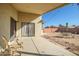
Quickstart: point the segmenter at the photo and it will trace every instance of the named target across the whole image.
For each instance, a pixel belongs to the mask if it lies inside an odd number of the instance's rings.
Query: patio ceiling
[[[55,9],[64,5],[64,3],[16,3],[15,5],[15,3],[11,5],[17,10],[21,12],[32,13],[36,14],[40,14],[40,15],[45,13],[51,10]]]

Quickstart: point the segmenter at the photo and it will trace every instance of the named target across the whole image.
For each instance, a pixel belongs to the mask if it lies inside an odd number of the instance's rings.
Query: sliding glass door
[[[33,23],[22,22],[21,25],[21,35],[26,37],[30,37],[35,36],[35,24]]]

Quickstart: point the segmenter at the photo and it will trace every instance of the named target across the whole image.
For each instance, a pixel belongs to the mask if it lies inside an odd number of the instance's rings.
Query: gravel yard
[[[53,33],[49,33],[45,35],[42,36],[45,38],[47,38],[50,42],[54,43],[54,42],[61,45],[66,49],[78,55],[79,55],[79,35],[75,34],[68,33],[66,34],[68,35],[64,35],[67,33],[55,33],[57,32]]]

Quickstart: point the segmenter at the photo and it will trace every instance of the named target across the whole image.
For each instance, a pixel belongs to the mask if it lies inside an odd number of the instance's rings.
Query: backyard
[[[60,45],[66,49],[78,55],[79,55],[79,35],[77,34],[65,33],[57,32],[53,32],[55,33],[48,33],[43,35],[43,37],[47,39],[51,42],[57,45]]]

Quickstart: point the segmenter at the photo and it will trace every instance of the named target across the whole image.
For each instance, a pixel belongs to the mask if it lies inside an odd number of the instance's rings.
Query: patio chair
[[[5,56],[13,56],[20,55],[22,54],[17,52],[18,50],[23,48],[22,43],[23,45],[23,42],[19,42],[18,38],[16,41],[17,42],[15,42],[11,44],[8,43],[8,39],[3,35],[2,35],[0,40],[0,44],[2,48],[0,54],[0,55]],[[10,43],[11,43],[11,42],[10,41]]]

